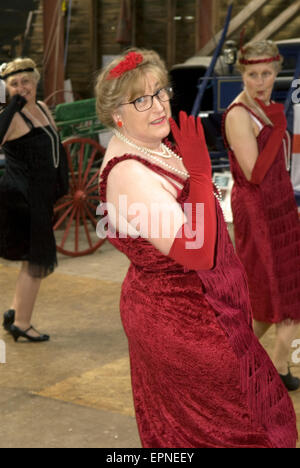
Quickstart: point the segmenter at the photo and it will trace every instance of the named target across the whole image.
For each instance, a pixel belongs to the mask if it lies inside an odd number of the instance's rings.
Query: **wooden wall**
[[[93,93],[93,84],[91,78],[92,74],[96,68],[92,62],[91,57],[92,41],[90,24],[91,0],[73,0],[72,5],[72,11],[70,37],[69,41],[67,66],[65,72],[65,77],[72,79],[73,88],[76,98],[89,98]],[[43,69],[44,55],[43,32],[43,2],[40,0],[39,8],[35,11],[30,41],[27,45],[26,54],[33,58],[36,62],[39,68]],[[67,22],[67,17],[65,21],[65,27]]]
[[[97,71],[102,65],[104,56],[118,55],[126,47],[116,42],[117,28],[120,11],[121,0],[73,0],[72,16],[66,77],[72,80],[74,91],[78,97],[85,98],[93,95],[94,78]],[[166,61],[169,67],[176,63],[181,63],[196,53],[199,36],[197,9],[200,0],[130,0],[135,6],[135,26],[131,42],[139,47],[152,48],[159,52]],[[250,39],[281,12],[292,0],[270,0],[267,5],[247,25],[246,40]],[[28,52],[42,66],[43,60],[42,21],[42,0],[35,16]],[[230,0],[211,0],[214,5],[214,13],[211,28],[214,34],[222,28]],[[276,35],[275,39],[283,39],[300,36],[300,16],[296,17]],[[234,16],[251,1],[250,0],[235,0],[234,5]],[[239,31],[236,36],[237,41],[239,37]],[[206,17],[201,20],[206,21]]]
[[[7,62],[16,56],[22,54],[24,50],[24,39],[27,32],[27,23],[28,25],[29,12],[38,7],[38,0],[0,0],[0,64],[3,62]]]
[[[256,13],[247,24],[245,38],[246,42],[250,41],[252,37],[259,33],[264,27],[274,19],[286,8],[293,3],[293,0],[270,0],[257,14]],[[273,37],[270,39],[279,40],[284,40],[299,37],[300,39],[300,16],[297,15],[287,24]],[[232,0],[215,0],[217,4],[216,7],[216,25],[215,23],[216,32],[222,29],[228,7]],[[237,0],[239,1],[234,1],[233,16],[237,14],[246,6],[250,3],[250,0]],[[239,40],[239,33],[237,33],[235,39]]]
[[[90,78],[92,73],[91,52],[92,43],[90,25],[90,12],[91,4],[90,0],[73,0],[72,5],[72,9],[71,26],[69,42],[68,57],[66,71],[66,77],[72,79],[75,92],[85,98],[90,96],[93,91],[93,87]]]
[[[167,61],[173,52],[173,62],[171,64],[183,61],[193,54],[195,49],[196,9],[194,0],[177,1],[173,0],[135,0],[136,22],[136,32],[133,36],[133,43],[140,47],[155,49]],[[117,26],[120,12],[120,0],[98,0],[98,37],[99,51],[100,55],[107,55],[118,54],[124,47],[120,46],[116,41]],[[169,12],[172,5],[175,18],[172,22],[173,36],[172,53],[168,41]]]

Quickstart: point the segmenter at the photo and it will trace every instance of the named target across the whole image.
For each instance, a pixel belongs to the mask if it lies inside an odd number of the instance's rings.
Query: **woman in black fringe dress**
[[[35,342],[48,341],[50,337],[36,331],[31,324],[33,310],[42,280],[53,272],[57,264],[55,240],[52,227],[54,203],[68,191],[68,173],[66,156],[50,112],[45,104],[37,101],[37,86],[40,76],[35,64],[31,59],[17,59],[1,66],[1,79],[5,82],[9,103],[0,114],[0,142],[6,160],[5,172],[0,181],[0,257],[13,261],[22,261],[22,266],[17,282],[15,295],[10,310],[4,314],[3,327],[17,340],[22,337]]]

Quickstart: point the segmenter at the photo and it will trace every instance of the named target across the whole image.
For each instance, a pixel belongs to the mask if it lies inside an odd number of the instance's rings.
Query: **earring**
[[[122,129],[123,125],[122,121],[118,120],[120,121],[117,121],[117,124],[120,129],[121,127]]]

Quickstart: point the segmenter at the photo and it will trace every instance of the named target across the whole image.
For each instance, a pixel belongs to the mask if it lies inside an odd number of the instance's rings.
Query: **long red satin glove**
[[[171,129],[183,159],[183,162],[190,175],[190,191],[185,206],[189,208],[188,222],[181,227],[176,237],[169,253],[169,256],[178,263],[191,270],[208,270],[214,267],[214,262],[217,231],[216,204],[213,190],[211,162],[206,143],[204,132],[200,118],[188,117],[185,112],[180,112],[180,129],[172,118],[170,121]],[[201,215],[201,203],[204,207],[204,219]]]
[[[272,103],[267,107],[261,100],[256,100],[269,119],[270,119],[274,126],[267,143],[263,150],[259,155],[253,170],[251,179],[251,183],[258,185],[261,184],[274,162],[281,147],[287,126],[287,123],[284,111],[284,107],[282,104]]]

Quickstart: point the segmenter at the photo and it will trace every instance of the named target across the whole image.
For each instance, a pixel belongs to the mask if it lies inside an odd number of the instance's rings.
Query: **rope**
[[[45,47],[44,54],[43,62],[43,66],[46,66],[52,53],[55,44],[57,39],[57,35],[59,26],[59,22],[57,20],[60,7],[60,1],[62,0],[58,0],[56,6],[53,16],[48,40]],[[55,26],[56,27],[55,34],[54,32]]]
[[[55,68],[54,85],[54,89],[57,89],[57,78],[58,80],[57,73],[59,57],[60,36],[61,26],[61,15],[58,19],[57,24],[56,44],[55,57]]]
[[[69,42],[70,30],[72,11],[72,0],[69,0],[68,12],[67,23],[66,33],[65,46],[64,66],[66,69],[68,56]]]

